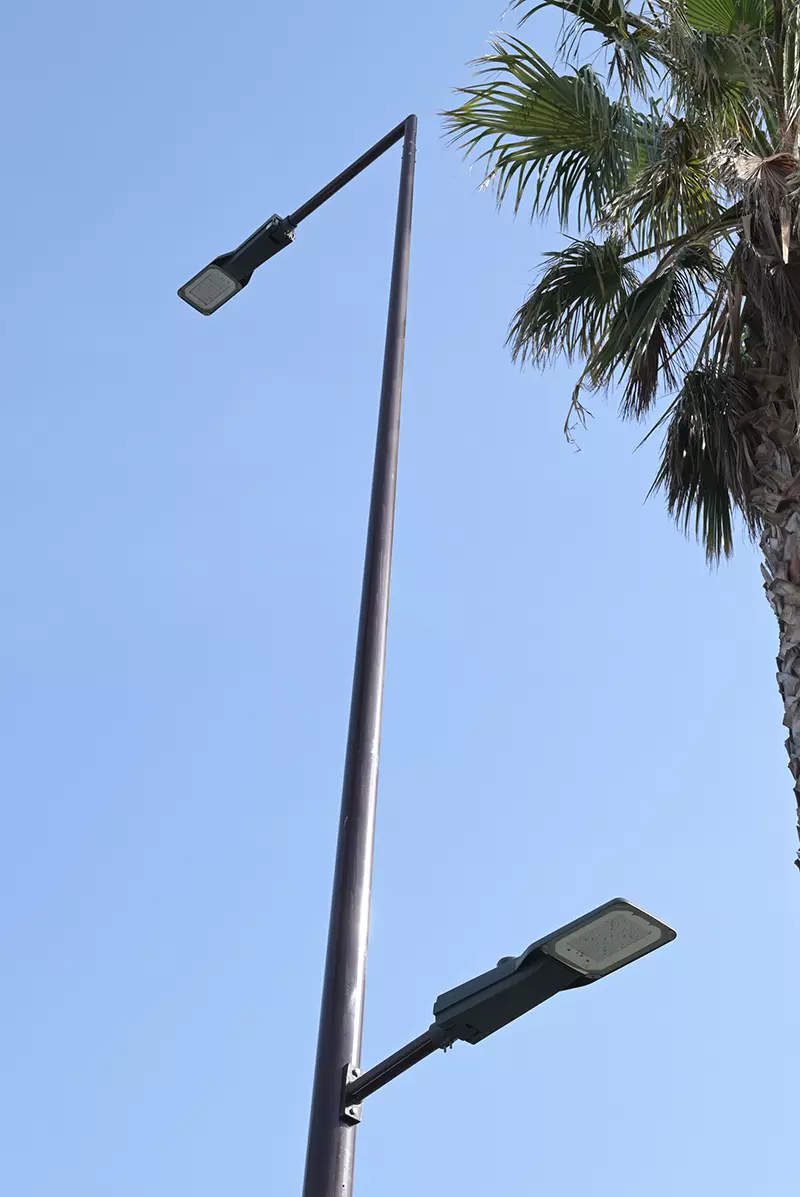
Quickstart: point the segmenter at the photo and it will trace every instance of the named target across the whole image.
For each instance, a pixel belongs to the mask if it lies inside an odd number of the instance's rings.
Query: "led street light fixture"
[[[434,1024],[450,1038],[476,1043],[562,990],[591,983],[675,939],[675,933],[670,927],[624,899],[615,899],[532,944],[519,957],[504,957],[495,968],[439,996],[434,1005]]]
[[[203,315],[211,315],[248,283],[254,270],[285,247],[291,244],[295,236],[295,228],[285,219],[275,214],[234,251],[218,257],[179,289],[178,296]]]

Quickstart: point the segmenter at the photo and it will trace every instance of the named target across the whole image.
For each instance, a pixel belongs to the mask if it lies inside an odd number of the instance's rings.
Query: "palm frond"
[[[795,3],[787,7],[783,14],[783,43],[782,86],[785,111],[786,133],[797,142],[800,119],[800,6]]]
[[[703,130],[680,118],[671,118],[654,125],[651,138],[643,143],[646,147],[646,162],[628,185],[617,193],[608,207],[606,221],[613,225],[618,225],[631,242],[643,247],[663,245],[690,231],[702,229],[720,215],[721,209],[713,188],[707,161],[707,148]]]
[[[633,13],[622,0],[539,0],[530,6],[530,0],[512,0],[510,7],[514,9],[527,8],[519,19],[520,27],[543,8],[554,7],[561,10],[584,23],[587,27],[604,36],[610,36],[616,29],[626,29],[632,26],[637,27],[645,23],[640,13]]]
[[[743,241],[737,246],[732,259],[732,270],[742,282],[747,295],[757,309],[761,333],[770,349],[796,357],[800,324],[800,302],[794,282],[782,261],[762,255],[751,245]]]
[[[672,258],[671,264],[659,267],[626,297],[607,329],[602,345],[589,361],[587,369],[594,386],[609,386],[617,373],[626,381],[620,405],[620,414],[627,419],[641,419],[648,413],[660,390],[674,387],[683,361],[683,340],[693,321],[711,306],[711,296],[722,271],[722,264],[707,246],[688,245]]]
[[[765,70],[765,62],[769,57],[761,35],[735,37],[719,36],[698,31],[688,23],[682,0],[663,0],[669,19],[662,24],[660,30],[671,106],[692,123],[704,128],[710,146],[728,137],[738,137],[758,151],[765,147],[764,126],[775,106],[774,78],[771,69]]]
[[[741,35],[744,30],[765,30],[772,20],[772,5],[762,0],[685,0],[685,12],[688,23],[696,30],[704,33],[724,35]]]
[[[713,562],[731,554],[733,547],[733,510],[738,508],[752,537],[759,530],[759,515],[750,505],[749,498],[756,484],[753,456],[755,448],[751,423],[746,419],[757,406],[757,399],[749,383],[730,374],[708,370],[690,372],[685,378],[665,435],[660,466],[651,491],[662,490],[665,494],[668,511],[687,534],[693,521],[695,533],[704,543],[708,559]]]
[[[563,227],[573,214],[578,224],[595,221],[614,192],[626,182],[631,162],[639,159],[645,120],[624,101],[612,101],[590,66],[560,76],[531,48],[513,37],[494,42],[493,52],[478,62],[483,81],[459,91],[468,98],[460,106],[444,114],[451,138],[484,163],[487,176],[495,184],[499,205],[511,194],[516,212],[529,185],[532,189],[531,215],[545,216],[554,203]]]
[[[574,241],[562,249],[545,255],[546,264],[539,279],[512,320],[508,339],[514,359],[540,365],[561,352],[570,362],[578,355],[585,357],[596,351],[620,304],[638,283],[636,273],[622,258],[623,243],[620,238],[612,237],[603,242]]]
[[[540,0],[521,15],[519,22],[521,26],[543,8],[557,8],[572,18],[566,26],[558,46],[558,53],[567,61],[571,61],[579,49],[582,35],[590,31],[600,36],[604,46],[610,50],[609,79],[618,78],[623,91],[632,88],[643,93],[658,55],[659,48],[655,28],[646,20],[641,12],[635,12],[628,8],[623,0]],[[526,7],[530,0],[513,0],[512,8]]]

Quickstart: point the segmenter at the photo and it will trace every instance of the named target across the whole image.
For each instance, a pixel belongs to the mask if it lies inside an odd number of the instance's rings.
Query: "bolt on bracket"
[[[352,1104],[346,1105],[347,1087],[362,1075],[363,1070],[351,1065],[346,1065],[343,1071],[341,1119],[345,1124],[353,1126],[358,1125],[362,1119],[362,1109],[363,1103]]]

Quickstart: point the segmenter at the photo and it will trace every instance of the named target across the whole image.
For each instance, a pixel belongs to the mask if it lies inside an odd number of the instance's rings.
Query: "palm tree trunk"
[[[762,569],[767,597],[778,619],[779,629],[779,648],[776,660],[778,685],[784,705],[784,724],[789,731],[785,743],[789,759],[789,768],[793,776],[795,796],[798,809],[798,834],[800,838],[800,584],[791,578],[797,577],[800,566],[800,503],[794,508],[785,528],[769,526],[764,530],[761,541],[765,564]],[[796,862],[800,868],[800,851]]]
[[[784,724],[788,732],[786,743],[798,812],[798,837],[800,833],[800,447],[797,411],[792,396],[795,389],[792,370],[787,360],[778,361],[757,336],[748,340],[748,355],[759,364],[748,373],[760,399],[758,429],[762,437],[754,455],[760,485],[751,496],[753,506],[761,513],[763,528],[760,542],[764,560],[762,571],[767,598],[778,620],[779,644],[777,659],[777,680],[784,707]]]

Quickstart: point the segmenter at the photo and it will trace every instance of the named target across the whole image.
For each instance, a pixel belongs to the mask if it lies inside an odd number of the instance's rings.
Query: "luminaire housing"
[[[434,1023],[452,1041],[458,1038],[474,1044],[560,991],[591,983],[675,939],[676,934],[672,928],[627,900],[616,898],[532,944],[517,957],[503,958],[495,968],[439,996],[434,1005]]]
[[[201,314],[211,315],[236,294],[248,283],[254,270],[281,250],[292,243],[295,237],[295,229],[288,220],[276,214],[263,224],[234,251],[219,256],[179,289],[177,295]]]

